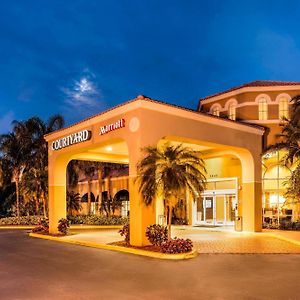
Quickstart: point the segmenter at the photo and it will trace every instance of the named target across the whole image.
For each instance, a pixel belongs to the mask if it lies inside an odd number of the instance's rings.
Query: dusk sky
[[[21,120],[36,115],[46,119],[53,114],[60,113],[65,117],[67,125],[75,122],[142,94],[160,100],[196,109],[199,98],[238,85],[254,80],[277,80],[300,81],[300,1],[174,1],[114,1],[94,0],[35,1],[1,1],[0,16],[0,134],[8,131],[13,119]]]

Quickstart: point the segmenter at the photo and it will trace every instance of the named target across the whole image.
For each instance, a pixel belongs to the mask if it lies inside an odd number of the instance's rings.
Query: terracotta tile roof
[[[70,125],[47,134],[43,136],[45,137],[50,136],[54,133],[56,133],[75,126],[79,124],[87,121],[95,117],[100,116],[106,113],[115,109],[129,104],[136,101],[142,100],[167,106],[191,112],[204,115],[208,117],[221,119],[220,118],[206,113],[201,112],[197,109],[192,109],[175,104],[171,104],[160,100],[155,100],[151,98],[144,95],[139,95],[135,98],[117,105],[99,113],[91,116],[81,121],[76,122]],[[247,124],[242,122],[238,122],[227,119],[222,119],[225,121],[238,123],[249,127],[253,127],[262,129],[263,127],[258,125],[252,124]]]
[[[285,86],[300,85],[300,82],[288,81],[282,81],[262,80],[257,80],[255,81],[254,81],[237,86],[226,90],[221,92],[216,93],[200,99],[199,101],[206,100],[210,98],[231,92],[242,88],[249,87],[260,87],[279,86]]]

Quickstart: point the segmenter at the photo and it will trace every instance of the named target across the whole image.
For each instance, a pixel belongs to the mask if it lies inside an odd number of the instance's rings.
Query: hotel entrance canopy
[[[155,206],[145,206],[138,191],[138,186],[134,179],[137,175],[136,166],[142,155],[142,147],[158,145],[166,141],[177,143],[184,143],[201,150],[204,156],[210,157],[230,154],[236,156],[240,161],[242,168],[241,196],[242,202],[243,228],[248,231],[261,231],[261,161],[260,157],[264,132],[262,127],[244,124],[226,119],[219,118],[195,111],[153,100],[142,95],[134,99],[97,115],[45,136],[48,143],[49,159],[49,210],[50,232],[56,234],[58,220],[66,216],[66,167],[70,160],[75,159],[121,163],[129,165],[130,220],[131,232],[131,244],[136,245],[146,244],[145,229],[149,224],[155,223],[156,217]]]

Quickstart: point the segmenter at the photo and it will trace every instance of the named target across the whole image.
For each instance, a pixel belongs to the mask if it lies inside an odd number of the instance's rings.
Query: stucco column
[[[58,233],[58,228],[57,230],[58,222],[61,218],[66,218],[66,174],[67,160],[54,158],[49,155],[49,163],[48,167],[49,181],[49,231],[52,235]]]
[[[132,139],[132,142],[129,146],[129,182],[130,204],[130,243],[135,246],[139,246],[148,245],[149,242],[145,235],[146,229],[148,225],[156,223],[156,204],[155,200],[151,205],[145,205],[142,197],[139,191],[139,185],[137,179],[137,172],[136,167],[139,160],[143,157],[143,153],[141,151],[142,146],[138,139]]]
[[[243,182],[242,187],[242,208],[243,226],[243,230],[245,231],[260,232],[262,229],[262,188],[260,182]]]
[[[262,229],[262,195],[261,172],[261,161],[259,153],[252,152],[254,153],[242,154],[240,158],[242,166],[242,182],[241,201],[242,207],[243,229],[245,231],[260,232]]]

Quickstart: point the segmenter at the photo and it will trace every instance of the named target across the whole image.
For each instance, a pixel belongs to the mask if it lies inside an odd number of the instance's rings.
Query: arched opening
[[[233,226],[238,215],[242,215],[242,204],[240,200],[241,196],[240,188],[243,182],[241,158],[236,155],[234,151],[226,151],[220,152],[218,146],[214,144],[201,141],[191,140],[191,139],[169,136],[159,141],[159,146],[166,142],[172,145],[182,144],[184,146],[200,152],[205,162],[207,183],[204,191],[196,198],[185,191],[182,191],[178,198],[178,202],[172,210],[172,224],[188,224],[196,226]],[[163,199],[158,198],[156,203],[157,217],[157,222],[160,223],[166,222],[166,216],[168,212]]]
[[[221,105],[217,103],[217,104],[212,105],[212,107],[210,109],[210,113],[215,116],[218,116],[219,118],[220,114],[220,113],[222,109]]]
[[[93,192],[89,192],[91,193],[85,193],[81,198],[81,207],[80,214],[84,214],[85,215],[89,214],[89,210],[88,206],[89,198],[90,197],[91,206],[90,210],[91,214],[96,214],[96,206],[95,204],[96,200],[95,196]]]
[[[285,97],[280,97],[279,100],[279,118],[282,119],[288,119],[289,117],[289,100]]]
[[[128,190],[121,190],[117,192],[114,197],[114,200],[120,203],[121,207],[120,208],[121,211],[120,212],[122,217],[129,217],[130,209],[129,194]]]
[[[93,147],[85,148],[81,152],[73,154],[69,159],[64,173],[66,177],[66,195],[67,201],[66,209],[67,215],[94,215],[111,217],[120,215],[119,209],[112,200],[114,195],[117,191],[129,188],[128,175],[129,175],[128,158],[128,151],[125,141],[119,139],[117,140],[112,140],[108,142],[94,145]],[[71,204],[72,209],[68,209]],[[71,203],[75,201],[80,203]]]
[[[225,105],[225,109],[227,109],[228,113],[228,118],[235,121],[236,119],[236,110],[238,103],[236,99],[231,99],[227,101]]]

